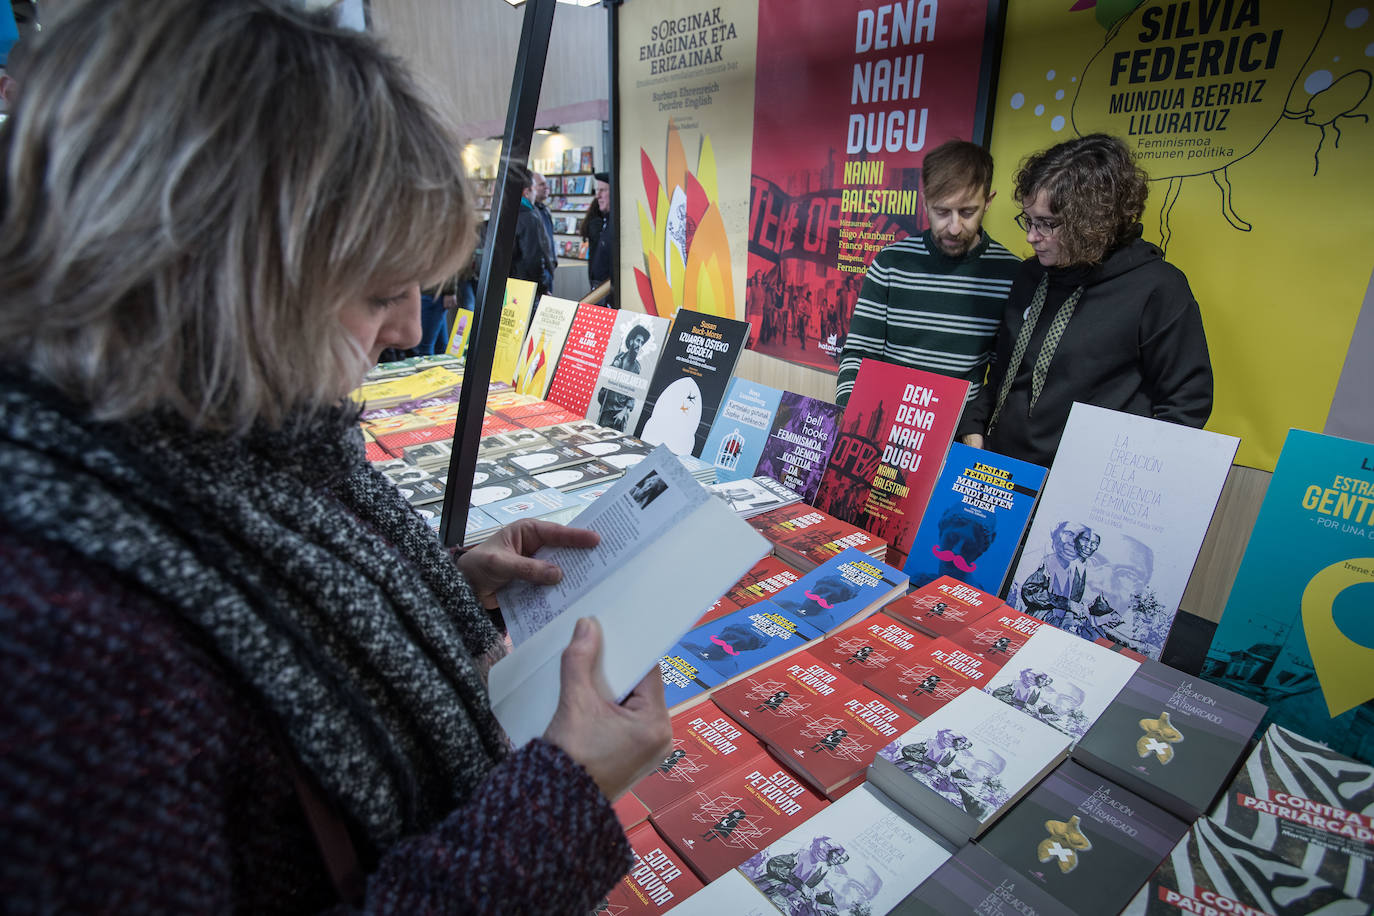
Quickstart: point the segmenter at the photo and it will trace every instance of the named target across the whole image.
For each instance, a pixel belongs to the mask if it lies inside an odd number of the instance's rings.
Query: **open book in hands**
[[[558,564],[564,573],[562,581],[552,587],[517,581],[502,591],[499,600],[515,649],[491,669],[488,686],[494,713],[517,746],[542,734],[553,716],[560,691],[560,659],[579,617],[597,617],[603,632],[602,666],[606,684],[613,698],[621,701],[710,605],[769,551],[769,543],[695,480],[671,451],[661,446],[579,515],[575,524],[599,532],[601,543],[594,549],[544,548],[536,555]]]

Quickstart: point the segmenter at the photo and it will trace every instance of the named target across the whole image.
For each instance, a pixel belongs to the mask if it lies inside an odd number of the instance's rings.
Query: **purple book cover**
[[[843,409],[833,403],[784,391],[762,453],[755,471],[756,475],[768,476],[801,495],[804,502],[812,504],[835,443]]]

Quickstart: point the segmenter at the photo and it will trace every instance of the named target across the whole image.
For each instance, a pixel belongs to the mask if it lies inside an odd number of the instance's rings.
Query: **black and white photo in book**
[[[631,490],[631,497],[641,510],[645,509],[662,493],[667,489],[668,484],[656,471],[651,471],[644,477],[635,483]]]
[[[653,370],[657,363],[668,320],[623,310],[616,318],[593,396],[588,406],[587,419],[593,420],[599,425],[622,433],[634,432]]]

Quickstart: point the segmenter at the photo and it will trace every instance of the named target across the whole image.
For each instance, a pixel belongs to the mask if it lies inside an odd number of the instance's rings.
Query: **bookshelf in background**
[[[535,167],[545,175],[549,185],[549,197],[546,203],[552,217],[556,244],[561,260],[587,261],[587,254],[582,250],[581,223],[595,197],[594,150],[590,145],[563,150],[562,155],[549,160],[535,160]],[[495,189],[494,168],[478,167],[473,182],[479,219],[488,220]],[[549,165],[562,170],[548,170]]]

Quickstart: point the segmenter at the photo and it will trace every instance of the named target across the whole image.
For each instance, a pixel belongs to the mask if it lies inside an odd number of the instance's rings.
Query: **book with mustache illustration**
[[[822,637],[866,616],[904,593],[909,582],[906,574],[871,557],[856,547],[850,547],[807,573],[799,580],[773,597],[774,603],[799,620],[816,637]]]
[[[1034,464],[956,442],[952,443],[914,539],[904,568],[910,577],[913,588],[920,588],[942,577],[949,577],[991,594],[1000,595],[1037,501],[1048,470]]]
[[[798,618],[766,599],[695,628],[682,637],[669,654],[676,654],[716,677],[716,682],[706,686],[713,687],[744,675],[766,663],[801,650],[813,637],[812,630]]]

